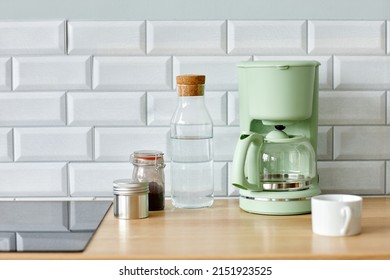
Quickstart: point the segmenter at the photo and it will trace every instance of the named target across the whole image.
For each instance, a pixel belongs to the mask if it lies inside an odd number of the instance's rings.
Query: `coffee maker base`
[[[241,189],[239,202],[240,208],[249,213],[269,215],[291,215],[306,214],[311,212],[311,197],[321,194],[321,192],[318,186],[313,185],[308,189],[299,191],[279,192],[271,191],[255,192]]]

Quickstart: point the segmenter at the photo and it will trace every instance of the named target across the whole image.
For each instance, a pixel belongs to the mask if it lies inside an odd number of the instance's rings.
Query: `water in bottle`
[[[180,208],[195,208],[210,207],[213,203],[214,198],[213,157],[213,124],[204,102],[204,88],[205,76],[201,75],[186,75],[177,77],[178,89],[178,103],[177,108],[172,118],[170,134],[171,138],[171,191],[173,206]]]

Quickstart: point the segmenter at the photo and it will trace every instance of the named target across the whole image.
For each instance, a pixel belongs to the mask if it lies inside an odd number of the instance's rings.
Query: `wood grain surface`
[[[113,212],[111,208],[84,252],[74,253],[0,253],[0,259],[139,259],[215,259],[219,260],[228,259],[390,259],[390,198],[385,197],[371,198],[364,197],[363,202],[362,233],[356,236],[348,237],[326,237],[313,234],[311,228],[311,215],[281,216],[270,216],[250,214],[241,210],[237,199],[217,199],[211,208],[203,209],[175,209],[167,199],[165,211],[150,212],[149,218],[136,220],[120,220],[114,217]]]

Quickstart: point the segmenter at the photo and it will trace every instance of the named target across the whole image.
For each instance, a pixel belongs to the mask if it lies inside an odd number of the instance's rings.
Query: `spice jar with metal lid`
[[[163,154],[161,151],[151,150],[140,150],[134,152],[131,156],[131,160],[134,166],[133,173],[133,180],[141,182],[148,182],[149,190],[149,210],[152,211],[163,210],[165,205],[165,181],[164,170],[165,166]]]
[[[149,216],[148,207],[148,182],[137,182],[131,179],[118,179],[113,182],[114,204],[114,216],[123,219],[138,219],[145,218]]]

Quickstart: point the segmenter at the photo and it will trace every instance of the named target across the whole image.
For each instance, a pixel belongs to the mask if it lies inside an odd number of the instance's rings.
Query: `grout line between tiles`
[[[226,28],[225,33],[225,47],[226,47],[225,51],[226,55],[229,55],[229,20],[225,20],[225,24]]]
[[[66,184],[67,188],[66,193],[67,191],[66,196],[69,197],[70,197],[70,192],[71,194],[70,187],[70,179],[69,166],[69,162],[67,162],[66,165]]]
[[[14,91],[14,58],[12,55],[10,58],[10,85],[11,88],[10,91]]]
[[[309,55],[309,20],[307,20],[305,21],[306,25],[306,55]]]
[[[69,47],[68,40],[69,42],[68,29],[68,20],[65,20],[64,23],[64,53],[65,55],[69,55],[69,50],[68,52]]]
[[[148,27],[148,22],[146,19],[144,22],[144,35],[145,33],[144,40],[144,54],[147,55],[148,53],[148,38],[147,40],[148,36],[148,30],[147,25]]]
[[[143,106],[145,111],[144,110],[145,122],[145,126],[148,127],[149,125],[149,114],[148,105],[149,99],[149,95],[148,91],[145,91],[145,101]]]
[[[11,136],[12,138],[11,142],[12,146],[12,162],[15,162],[15,145],[16,147],[15,142],[15,128],[12,128],[12,132]]]

